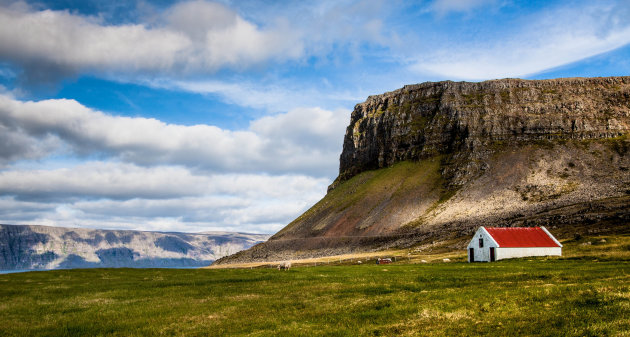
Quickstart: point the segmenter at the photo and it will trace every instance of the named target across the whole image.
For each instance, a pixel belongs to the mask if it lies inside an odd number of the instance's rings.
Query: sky
[[[221,231],[275,233],[321,199],[337,175],[344,134],[354,105],[375,94],[426,81],[475,81],[511,77],[534,79],[587,76],[630,76],[630,1],[424,0],[240,1],[94,0],[21,1],[0,0],[0,223],[94,228],[192,232]]]

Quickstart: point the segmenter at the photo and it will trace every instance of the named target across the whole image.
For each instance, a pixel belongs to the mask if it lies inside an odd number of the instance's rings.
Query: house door
[[[469,248],[469,262],[475,262],[474,257],[474,248]]]
[[[490,247],[490,261],[493,262],[495,261],[495,247]]]

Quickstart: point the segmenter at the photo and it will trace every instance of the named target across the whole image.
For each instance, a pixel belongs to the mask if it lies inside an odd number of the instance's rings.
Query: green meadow
[[[541,258],[470,264],[464,262],[378,265],[372,264],[306,267],[298,267],[285,272],[267,268],[251,269],[108,269],[64,270],[0,275],[0,336],[143,336],[178,335],[195,336],[218,335],[283,336],[450,336],[454,335],[629,336],[630,332],[630,262],[623,252],[617,260],[614,255],[602,260],[593,257]],[[624,243],[618,250],[630,250]],[[597,245],[589,245],[588,250],[598,249]]]

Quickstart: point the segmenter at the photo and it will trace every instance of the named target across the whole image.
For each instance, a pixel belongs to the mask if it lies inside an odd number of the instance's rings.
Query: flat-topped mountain
[[[630,77],[610,77],[543,80],[504,79],[475,83],[449,81],[411,85],[381,95],[371,96],[363,103],[356,105],[346,132],[340,162],[340,173],[323,199],[266,242],[218,262],[285,259],[379,249],[396,246],[446,245],[457,249],[479,225],[506,226],[545,225],[561,237],[585,231],[626,231],[630,222],[630,143],[627,136],[630,131]]]
[[[339,181],[343,181],[363,171],[386,167],[403,160],[419,160],[441,154],[461,154],[483,152],[485,147],[501,142],[532,142],[542,140],[598,139],[615,137],[625,134],[630,128],[629,110],[630,106],[630,77],[611,78],[577,78],[534,81],[515,79],[496,80],[477,83],[447,81],[406,86],[396,91],[369,97],[366,102],[357,105],[352,113],[350,124],[347,129],[340,161]]]
[[[0,270],[74,268],[113,267],[196,267],[207,266],[217,259],[250,247],[267,239],[270,235],[219,232],[195,233],[172,233],[122,230],[102,230],[40,226],[12,225],[0,225]]]

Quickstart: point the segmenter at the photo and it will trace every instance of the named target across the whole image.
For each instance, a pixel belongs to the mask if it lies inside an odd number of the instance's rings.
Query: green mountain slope
[[[218,263],[290,259],[438,243],[459,250],[478,226],[522,226],[545,225],[562,238],[584,232],[625,232],[630,220],[630,77],[615,78],[569,79],[530,81],[509,79],[477,83],[455,82],[424,83],[370,98],[355,107],[348,127],[340,160],[340,173],[324,198],[265,243],[218,261]]]

